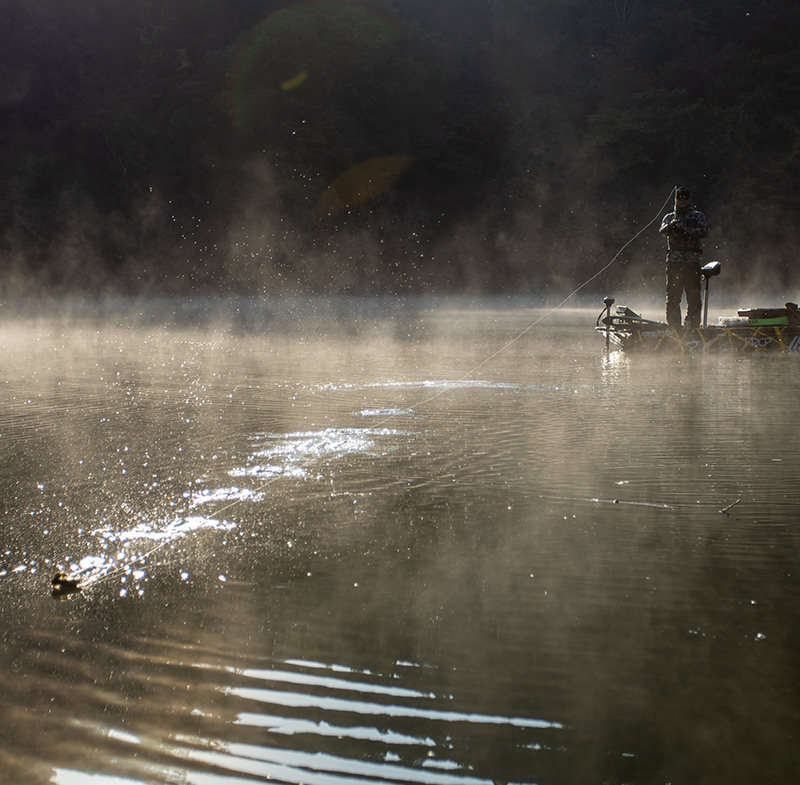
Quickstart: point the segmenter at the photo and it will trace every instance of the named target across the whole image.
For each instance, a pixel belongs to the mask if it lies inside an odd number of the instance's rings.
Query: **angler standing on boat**
[[[660,231],[667,239],[666,270],[666,316],[668,324],[675,329],[681,327],[681,297],[685,290],[687,303],[686,327],[692,329],[699,328],[701,317],[701,293],[702,239],[706,236],[708,229],[705,215],[697,209],[692,209],[690,201],[691,194],[688,188],[678,187],[675,193],[675,204],[674,211],[664,216]]]

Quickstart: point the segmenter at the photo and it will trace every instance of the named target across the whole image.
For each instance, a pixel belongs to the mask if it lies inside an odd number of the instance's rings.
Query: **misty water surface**
[[[473,307],[376,304],[221,307],[212,315],[148,303],[125,315],[78,313],[7,318],[0,325],[0,485],[3,503],[0,781],[14,783],[367,783],[783,783],[797,772],[798,698],[798,362],[792,357],[606,357],[590,311],[562,310],[524,333],[541,312],[486,303]],[[82,578],[84,592],[59,602],[50,596],[50,579],[57,569]]]

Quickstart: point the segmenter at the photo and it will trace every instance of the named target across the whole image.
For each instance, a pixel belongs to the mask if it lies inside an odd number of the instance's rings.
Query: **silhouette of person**
[[[691,193],[687,187],[678,187],[675,193],[674,211],[664,216],[660,231],[667,239],[666,268],[666,316],[668,324],[675,329],[681,327],[681,294],[686,293],[687,310],[685,327],[692,329],[700,327],[701,311],[701,273],[703,244],[702,240],[707,234],[708,228],[705,214],[691,207]]]

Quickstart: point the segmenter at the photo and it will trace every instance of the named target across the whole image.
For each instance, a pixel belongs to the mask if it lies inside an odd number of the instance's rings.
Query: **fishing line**
[[[660,218],[667,205],[674,198],[675,186],[652,219],[627,240],[607,263],[576,287],[559,302],[534,320],[512,338],[467,371],[454,382],[447,383],[434,394],[418,401],[409,407],[404,407],[402,411],[393,412],[373,425],[373,429],[379,427],[398,416],[431,403],[466,380],[509,348],[537,326],[549,318],[587,286],[610,268],[615,263],[626,248],[630,245],[646,230]],[[91,572],[82,585],[87,587],[99,585],[124,574],[130,574],[135,564],[142,563],[166,545],[174,542],[178,537],[167,537],[147,552],[138,554],[132,561],[114,568],[106,573],[100,573],[94,581]],[[215,517],[241,503],[243,499],[239,498],[231,501],[210,513],[209,517]],[[259,494],[277,479],[277,475],[269,478],[253,490]],[[77,571],[72,577],[80,576],[84,571]],[[594,499],[590,501],[606,501]]]
[[[676,187],[673,188],[667,198],[652,219],[623,244],[610,261],[584,281],[573,290],[556,305],[533,321],[516,335],[465,373],[453,383],[445,386],[430,397],[420,400],[409,408],[413,409],[430,403],[454,388],[454,386],[466,380],[487,364],[500,355],[534,328],[553,315],[578,293],[612,266],[627,247],[633,243],[641,234],[661,218],[663,211],[674,197]],[[376,424],[381,425],[398,415],[393,413]]]

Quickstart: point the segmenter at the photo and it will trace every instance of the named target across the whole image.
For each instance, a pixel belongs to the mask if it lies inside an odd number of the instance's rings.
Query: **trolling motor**
[[[709,281],[710,277],[720,274],[721,270],[721,262],[717,261],[712,261],[701,267],[701,273],[705,281],[704,296],[703,328],[707,327]]]
[[[606,341],[606,351],[610,350],[609,349],[610,335],[609,331],[610,319],[610,310],[615,301],[613,297],[608,296],[604,298],[604,302],[606,315],[606,329],[605,333]]]

